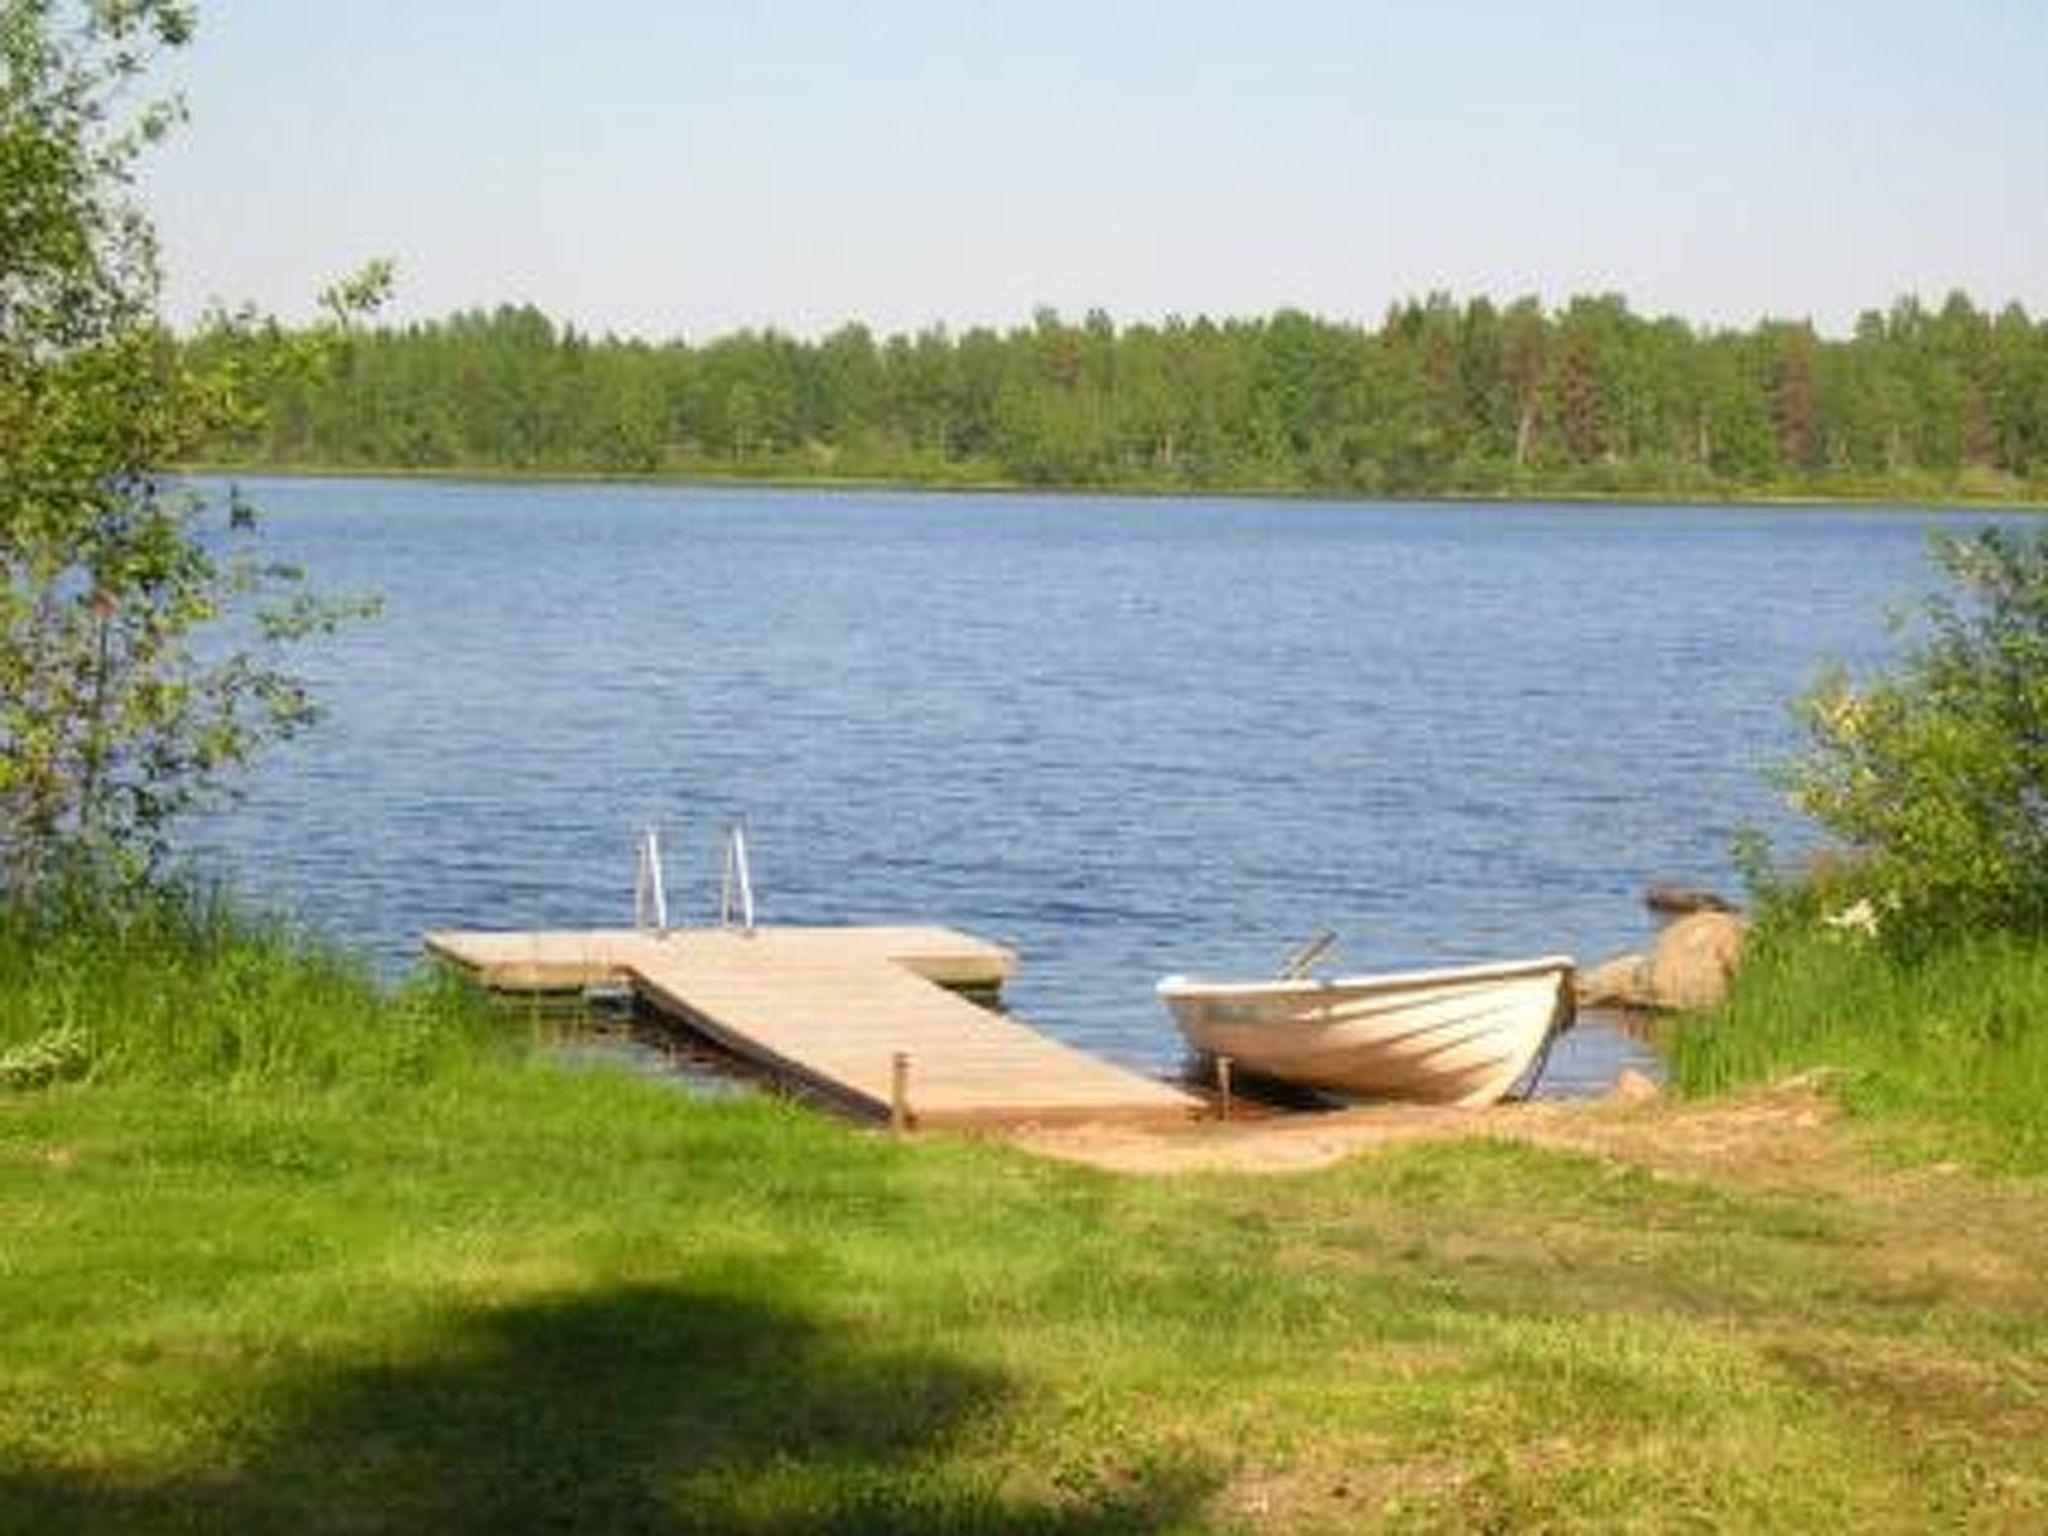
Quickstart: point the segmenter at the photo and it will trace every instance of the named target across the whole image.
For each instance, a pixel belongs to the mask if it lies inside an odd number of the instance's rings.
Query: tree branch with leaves
[[[292,644],[358,610],[308,599],[299,572],[262,559],[252,512],[237,498],[211,503],[169,473],[210,438],[248,420],[263,382],[243,364],[257,349],[220,346],[201,362],[176,345],[160,319],[161,273],[155,232],[133,192],[137,162],[183,115],[177,100],[140,97],[147,74],[162,54],[192,40],[194,13],[175,0],[0,0],[0,628],[0,872],[17,892],[80,860],[135,876],[156,866],[176,815],[220,792],[258,750],[310,721],[313,701],[287,663]],[[380,298],[390,274],[379,266],[336,291],[342,318]],[[260,349],[269,369],[302,362],[308,350]],[[213,322],[224,333],[254,324],[246,318]]]

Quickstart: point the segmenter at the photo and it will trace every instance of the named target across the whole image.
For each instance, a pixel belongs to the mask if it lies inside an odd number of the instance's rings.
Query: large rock
[[[1732,976],[1739,960],[1748,925],[1739,914],[1699,910],[1673,921],[1658,937],[1647,958],[1646,972],[1647,992],[1655,1006],[1672,1009],[1696,1009],[1717,1007],[1726,1000]]]
[[[1580,970],[1576,978],[1578,1002],[1585,1007],[1602,1007],[1646,1008],[1653,1006],[1649,995],[1648,962],[1646,955],[1632,953],[1615,957],[1598,965]]]
[[[1613,1007],[1650,1010],[1681,1010],[1711,1008],[1725,1002],[1732,973],[1738,963],[1747,923],[1739,914],[1704,910],[1682,916],[1663,929],[1648,954],[1627,953],[1577,973],[1577,998],[1582,1007]]]

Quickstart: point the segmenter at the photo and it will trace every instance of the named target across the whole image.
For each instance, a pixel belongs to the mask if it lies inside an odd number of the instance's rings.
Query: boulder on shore
[[[1591,968],[1579,970],[1576,979],[1577,997],[1581,1006],[1596,1007],[1600,1006],[1642,1008],[1652,1006],[1648,1001],[1648,957],[1638,953],[1619,955]]]
[[[1660,1007],[1675,1009],[1714,1008],[1725,1002],[1749,926],[1739,914],[1701,910],[1679,918],[1660,934],[1648,957],[1648,991]]]
[[[1749,924],[1740,914],[1702,909],[1676,919],[1658,937],[1648,954],[1624,954],[1580,973],[1576,982],[1580,1005],[1666,1010],[1715,1008],[1725,1001]]]

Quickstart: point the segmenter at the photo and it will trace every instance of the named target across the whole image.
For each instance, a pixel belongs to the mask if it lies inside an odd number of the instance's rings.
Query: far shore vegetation
[[[959,474],[950,477],[808,473],[792,469],[621,471],[590,469],[407,468],[274,463],[205,456],[174,465],[178,474],[196,481],[346,481],[470,485],[547,485],[601,487],[663,487],[858,494],[910,493],[957,497],[1016,496],[1177,501],[1193,500],[1381,506],[1728,507],[1818,511],[1839,510],[1974,512],[2026,515],[2048,512],[2048,490],[2019,496],[1935,492],[1681,493],[1666,491],[1507,490],[1374,493],[1246,484],[1228,488],[1133,484],[1108,487],[1067,484],[1036,484]]]
[[[1376,328],[1285,311],[1261,318],[1121,324],[1098,312],[1077,320],[1044,310],[1023,326],[880,336],[855,323],[812,341],[760,330],[692,344],[585,335],[525,305],[349,332],[319,370],[276,367],[304,337],[244,321],[204,327],[183,344],[194,365],[264,378],[258,415],[207,435],[196,456],[215,468],[646,476],[798,482],[1331,496],[2037,503],[2048,499],[2048,325],[2014,304],[1993,310],[1958,292],[1934,304],[1910,295],[1861,317],[1848,337],[1825,337],[1803,319],[1720,330],[1637,313],[1618,295],[1578,296],[1560,305],[1439,295],[1394,306]]]

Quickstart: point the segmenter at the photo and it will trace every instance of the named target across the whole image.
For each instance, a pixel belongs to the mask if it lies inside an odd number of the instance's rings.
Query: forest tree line
[[[1438,296],[1394,306],[1377,329],[1283,311],[1264,318],[1120,325],[1096,311],[1077,321],[1043,310],[1026,326],[879,336],[854,323],[811,341],[765,329],[697,343],[590,337],[523,306],[350,333],[318,373],[267,366],[297,339],[273,328],[210,326],[184,343],[196,362],[222,363],[238,350],[266,385],[263,417],[211,445],[221,465],[354,469],[888,478],[932,483],[1288,491],[1363,495],[1560,493],[2040,496],[2048,487],[2048,326],[2014,304],[1992,314],[1958,293],[1935,308],[1909,297],[1860,318],[1849,337],[1822,337],[1808,321],[1765,320],[1748,329],[1712,329],[1636,314],[1616,295],[1574,298],[1560,307]]]

